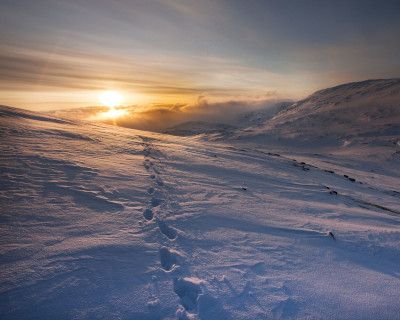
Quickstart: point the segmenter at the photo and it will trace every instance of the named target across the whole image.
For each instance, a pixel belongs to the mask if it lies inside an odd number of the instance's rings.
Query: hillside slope
[[[287,143],[292,145],[309,143],[313,146],[319,145],[346,146],[354,144],[389,145],[397,144],[400,134],[400,79],[390,79],[386,80],[371,80],[346,84],[318,91],[307,98],[294,104],[289,108],[281,112],[271,119],[265,122],[263,126],[252,127],[238,132],[234,137],[243,140],[254,140],[258,142],[278,140],[282,143]]]
[[[7,107],[0,107],[1,162],[0,211],[0,319],[313,319],[397,319],[400,312],[398,295],[400,284],[400,172],[355,158],[311,153],[279,153],[271,148],[232,145],[226,142],[213,143],[190,137],[176,137],[110,126],[63,120]]]
[[[239,112],[235,117],[230,117],[223,122],[222,123],[206,121],[192,121],[184,122],[166,129],[162,132],[169,134],[181,136],[187,136],[203,134],[219,134],[225,137],[230,137],[233,133],[239,129],[262,125],[281,111],[289,107],[293,103],[289,102],[280,102],[250,111],[246,111],[246,107],[243,107],[244,111]]]

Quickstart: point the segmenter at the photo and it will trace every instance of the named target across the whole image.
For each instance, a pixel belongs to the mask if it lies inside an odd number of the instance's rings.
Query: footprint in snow
[[[149,194],[153,194],[155,191],[156,190],[152,187],[150,187],[149,189],[148,187],[147,193]]]
[[[177,264],[177,260],[175,255],[166,247],[161,247],[159,251],[160,257],[160,262],[162,267],[165,271],[169,271]]]
[[[198,303],[198,298],[202,291],[200,286],[202,282],[199,278],[187,277],[183,278],[179,277],[174,279],[173,283],[174,287],[174,291],[179,297],[181,301],[182,306],[188,311],[192,311],[197,309]]]
[[[152,207],[156,207],[160,205],[162,201],[161,199],[153,197],[151,200],[151,205]]]
[[[157,223],[160,230],[162,234],[164,234],[168,239],[172,240],[176,239],[177,235],[177,231],[173,228],[168,226],[164,221],[160,220],[158,220]]]
[[[144,218],[148,221],[152,220],[154,215],[152,210],[149,208],[148,208],[144,210],[143,214]]]
[[[160,174],[160,172],[156,167],[152,167],[153,171],[157,174]]]

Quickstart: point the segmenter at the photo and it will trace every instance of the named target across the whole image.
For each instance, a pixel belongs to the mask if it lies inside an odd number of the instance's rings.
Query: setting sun
[[[99,100],[102,105],[105,106],[112,108],[113,108],[120,105],[124,99],[123,100],[123,96],[118,92],[114,91],[105,91],[107,92],[103,92],[99,97]]]
[[[111,108],[107,111],[100,114],[100,118],[107,119],[115,119],[120,117],[126,114],[126,110],[120,109],[116,109],[113,107],[109,107]]]
[[[115,91],[105,91],[99,95],[99,101],[103,107],[104,106],[105,106],[109,108],[109,110],[105,112],[101,112],[98,116],[98,118],[105,119],[115,119],[122,116],[126,114],[126,110],[116,108],[119,107],[125,98],[119,92]]]
[[[400,0],[247,0],[0,0],[0,320],[101,319],[184,319],[188,320],[253,319],[400,320]]]

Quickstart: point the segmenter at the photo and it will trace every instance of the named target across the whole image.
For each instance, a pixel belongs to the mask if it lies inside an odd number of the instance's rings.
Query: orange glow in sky
[[[112,108],[119,106],[120,106],[124,99],[122,95],[119,92],[115,91],[104,91],[99,97],[99,102],[100,102],[102,106],[106,106]]]

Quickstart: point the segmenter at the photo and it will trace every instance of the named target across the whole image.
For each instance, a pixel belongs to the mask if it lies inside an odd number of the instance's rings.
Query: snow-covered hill
[[[238,128],[231,125],[220,123],[213,123],[202,121],[191,121],[185,122],[180,124],[164,130],[164,133],[181,136],[187,136],[203,134],[221,133],[226,135],[227,134],[231,134]]]
[[[253,126],[258,126],[262,125],[269,120],[275,116],[279,113],[282,112],[291,106],[294,102],[281,102],[270,105],[265,108],[261,108],[257,110],[246,112],[241,113],[234,119],[233,124],[241,128],[245,128]]]
[[[296,103],[279,113],[270,120],[266,121],[263,126],[252,127],[238,132],[235,137],[245,140],[256,140],[257,142],[272,141],[279,138],[279,143],[288,143],[293,145],[302,144],[344,146],[369,143],[379,145],[396,144],[397,140],[400,135],[400,79],[389,79],[387,80],[371,80],[341,85],[316,92],[307,98]]]
[[[166,129],[162,132],[169,134],[181,136],[187,136],[203,134],[207,135],[214,134],[218,134],[223,137],[230,137],[234,135],[236,130],[237,131],[245,128],[261,126],[268,120],[272,118],[277,114],[293,104],[290,102],[281,102],[259,108],[255,110],[239,112],[236,116],[230,116],[229,119],[219,119],[225,122],[197,121],[190,121],[184,122]]]
[[[399,296],[400,276],[400,172],[394,164],[387,165],[351,154],[331,155],[315,148],[311,154],[304,151],[282,152],[273,148],[226,142],[205,142],[198,138],[163,135],[111,126],[64,120],[6,107],[0,107],[1,160],[0,221],[0,319],[398,319],[400,312]],[[290,115],[286,113],[275,118],[274,123]],[[319,110],[310,107],[313,115]],[[310,102],[301,105],[305,110]]]

